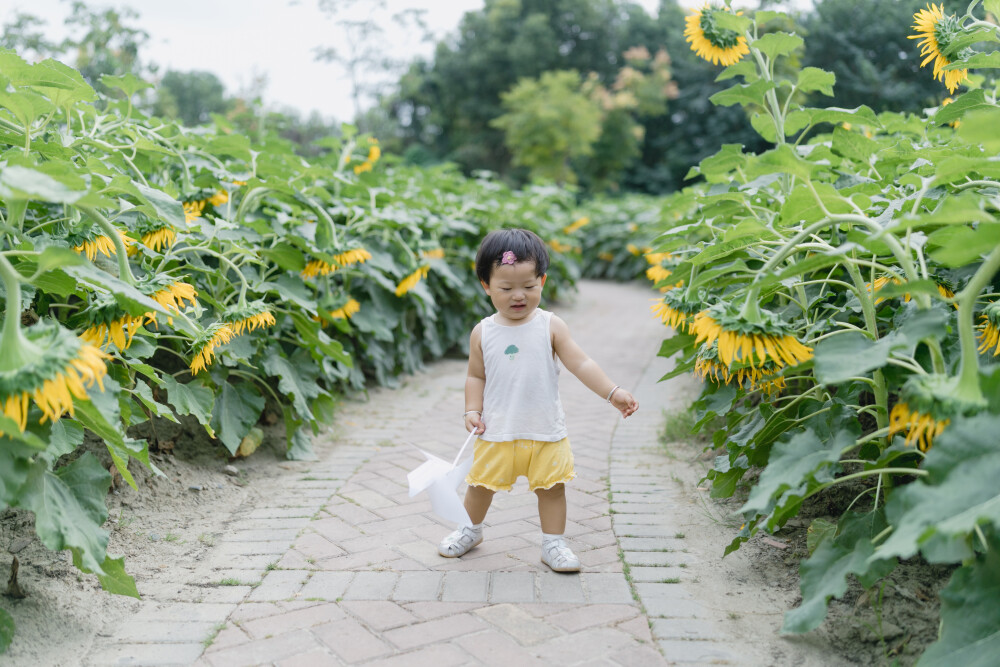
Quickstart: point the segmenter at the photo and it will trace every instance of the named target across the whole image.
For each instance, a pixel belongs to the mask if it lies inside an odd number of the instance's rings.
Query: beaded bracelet
[[[481,417],[482,413],[482,412],[478,410],[469,410],[471,411],[466,411],[463,415],[463,417],[467,416],[468,414],[475,413],[479,414]]]
[[[613,387],[613,388],[609,393],[606,400],[609,404],[611,401],[611,399],[614,394],[620,387],[621,386],[617,385]]]

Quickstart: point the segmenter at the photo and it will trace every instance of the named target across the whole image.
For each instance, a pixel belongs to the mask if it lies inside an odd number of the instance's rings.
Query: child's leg
[[[495,492],[485,487],[470,485],[467,489],[464,505],[473,525],[460,527],[443,539],[438,548],[439,553],[443,556],[451,558],[462,556],[474,547],[481,543],[483,539],[482,523],[489,508]]]
[[[567,509],[564,483],[559,483],[548,489],[536,489],[535,492],[538,498],[538,507],[542,533],[547,534],[560,535],[565,532]],[[468,509],[468,495],[465,505]]]
[[[536,489],[535,493],[538,498],[539,516],[542,529],[542,561],[555,571],[560,572],[578,572],[580,568],[580,561],[566,544],[563,535],[565,531],[567,508],[564,484],[560,483],[548,489]]]
[[[477,525],[482,523],[490,506],[495,492],[485,487],[469,485],[467,489],[464,501],[464,505],[473,524]]]

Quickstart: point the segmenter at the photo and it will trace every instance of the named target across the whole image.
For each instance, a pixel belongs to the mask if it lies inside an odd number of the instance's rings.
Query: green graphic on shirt
[[[511,344],[505,349],[504,353],[509,356],[510,360],[514,360],[515,356],[519,351],[516,345]]]

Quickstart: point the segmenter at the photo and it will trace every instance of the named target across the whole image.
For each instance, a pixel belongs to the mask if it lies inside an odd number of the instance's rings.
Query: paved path
[[[244,508],[230,523],[225,537],[213,551],[202,578],[154,597],[132,620],[89,653],[86,664],[311,665],[612,665],[717,664],[738,660],[707,614],[684,588],[684,541],[665,509],[678,494],[656,442],[665,407],[690,401],[690,383],[656,384],[667,367],[656,356],[665,329],[649,315],[650,291],[639,286],[583,281],[576,303],[554,309],[568,321],[576,339],[616,381],[633,388],[642,409],[626,422],[566,372],[560,383],[579,477],[568,485],[569,517],[566,534],[584,566],[582,574],[555,574],[539,561],[541,539],[535,499],[522,478],[511,494],[498,493],[486,521],[485,542],[461,559],[441,559],[435,546],[451,528],[432,515],[425,497],[409,499],[405,475],[423,460],[407,442],[447,457],[461,444],[465,361],[447,359],[404,381],[401,388],[373,390],[369,401],[342,405],[330,455],[317,463],[295,464],[296,472],[274,488],[267,502]]]

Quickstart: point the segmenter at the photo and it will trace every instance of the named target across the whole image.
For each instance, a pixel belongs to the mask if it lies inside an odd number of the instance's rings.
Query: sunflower
[[[145,292],[165,310],[180,313],[185,306],[184,302],[189,301],[191,306],[197,305],[197,292],[193,286],[187,283],[173,280],[170,276],[162,275],[146,281],[144,285],[138,287]],[[152,317],[152,314],[147,314],[147,317]]]
[[[103,348],[112,343],[120,350],[127,349],[131,344],[134,336],[143,323],[153,317],[152,312],[142,316],[134,316],[121,308],[112,296],[103,296],[98,298],[84,310],[82,314],[89,326],[80,336],[81,340],[96,347]]]
[[[193,201],[183,202],[183,208],[185,216],[185,222],[190,223],[202,216],[205,205],[205,200]]]
[[[576,220],[572,223],[563,229],[563,232],[568,235],[574,232],[587,225],[590,221],[589,217],[584,216]]]
[[[360,164],[353,167],[354,173],[359,176],[361,173],[371,171],[373,167],[373,163],[366,160]]]
[[[145,233],[141,237],[141,242],[155,252],[159,252],[163,249],[171,247],[174,243],[176,238],[176,231],[167,225],[156,230]]]
[[[346,266],[358,263],[363,263],[372,257],[370,252],[363,248],[355,248],[336,255],[333,257],[340,266]]]
[[[201,334],[195,342],[193,348],[195,353],[190,365],[192,376],[211,365],[215,351],[215,347],[229,342],[237,335],[228,324],[219,322],[211,325]]]
[[[991,302],[981,313],[982,323],[982,329],[978,336],[981,342],[981,346],[977,349],[981,353],[988,353],[991,348],[996,348],[992,356],[1000,356],[1000,301]]]
[[[700,10],[694,10],[692,15],[685,18],[686,26],[684,34],[692,49],[698,56],[714,64],[720,64],[728,67],[739,61],[749,50],[745,37],[734,31],[717,27],[715,14],[727,10],[707,4]]]
[[[224,190],[217,190],[213,195],[206,200],[210,204],[213,206],[221,206],[229,201],[229,193]]]
[[[445,252],[443,248],[434,248],[436,249],[427,250],[422,252],[422,256],[427,259],[443,259],[445,256]]]
[[[14,421],[22,432],[26,429],[30,400],[34,401],[42,413],[39,423],[58,420],[64,413],[74,414],[73,398],[87,399],[87,388],[97,383],[103,392],[103,379],[107,371],[105,363],[110,357],[96,347],[81,340],[71,332],[53,323],[40,322],[19,334],[24,336],[24,343],[33,349],[32,359],[12,370],[0,372],[0,407],[4,416]]]
[[[429,265],[425,265],[420,267],[415,271],[403,279],[397,286],[395,290],[395,296],[401,297],[414,288],[422,279],[427,277],[429,270]]]
[[[704,341],[709,346],[718,340],[719,356],[724,365],[731,366],[736,361],[751,367],[762,367],[770,360],[779,369],[786,365],[794,366],[812,359],[812,348],[805,346],[794,337],[788,328],[771,313],[764,313],[764,322],[749,322],[726,304],[718,304],[696,314],[689,328],[690,332],[696,334],[696,342]]]
[[[349,319],[360,310],[360,303],[351,297],[343,306],[337,309],[329,311],[329,319]]]
[[[668,279],[673,274],[670,270],[658,265],[653,265],[648,268],[646,272],[646,277],[655,284],[658,284]]]
[[[695,374],[705,379],[711,379],[720,384],[737,385],[748,391],[760,391],[768,395],[775,395],[785,388],[785,380],[780,374],[780,367],[770,361],[758,366],[737,365],[733,367],[723,362],[719,357],[718,342],[711,345],[703,345],[699,348],[695,362]]]
[[[693,318],[702,308],[702,301],[689,301],[685,299],[684,291],[674,289],[665,293],[662,300],[656,300],[651,307],[652,312],[665,324],[682,333],[689,333]]]
[[[301,273],[302,278],[314,278],[320,275],[328,275],[336,270],[337,267],[321,260],[310,260]]]
[[[657,265],[661,264],[665,261],[672,259],[672,255],[669,253],[656,253],[648,252],[644,255],[650,265]]]
[[[101,234],[95,234],[91,232],[78,235],[72,235],[69,240],[74,244],[73,251],[83,254],[92,262],[96,260],[98,252],[109,258],[116,253],[116,247],[113,241],[109,236]],[[116,230],[123,243],[128,246],[134,241],[125,235],[121,230]],[[79,240],[78,244],[75,243]]]
[[[373,163],[379,160],[381,156],[381,150],[376,141],[370,148],[367,158],[367,161]]]
[[[598,253],[598,258],[604,261],[611,262],[615,260],[615,255],[608,251],[603,251]]]
[[[945,54],[954,39],[964,32],[960,20],[954,15],[944,16],[943,5],[928,4],[926,9],[919,10],[914,16],[913,28],[915,33],[907,38],[920,40],[921,54],[925,58],[921,63],[921,68],[933,60],[933,76],[944,83],[950,93],[954,93],[960,83],[967,79],[968,69],[944,70],[952,62]]]
[[[893,277],[883,276],[878,278],[872,283],[866,285],[868,289],[869,293],[877,292],[889,284],[898,285],[903,284],[900,280]],[[939,293],[944,299],[953,299],[955,295],[952,289],[947,285],[940,282],[936,282],[936,286]],[[874,302],[876,306],[885,300],[885,297],[877,297]],[[910,293],[904,293],[904,301],[908,303],[911,299]],[[957,304],[952,305],[957,309]]]
[[[905,445],[910,446],[916,444],[920,451],[925,452],[933,446],[933,438],[939,436],[950,423],[949,419],[938,420],[929,414],[924,414],[910,408],[906,402],[900,402],[895,404],[890,413],[890,427],[889,434],[890,438],[896,434],[905,434]]]
[[[275,325],[276,321],[267,304],[261,299],[241,306],[238,304],[226,310],[221,319],[237,336],[247,332],[251,332],[257,329]]]

